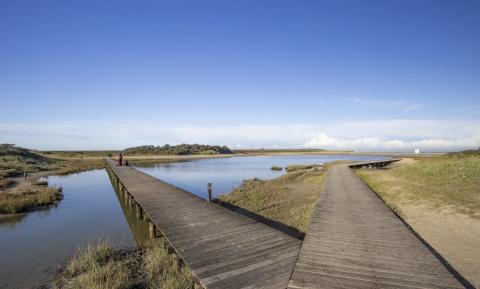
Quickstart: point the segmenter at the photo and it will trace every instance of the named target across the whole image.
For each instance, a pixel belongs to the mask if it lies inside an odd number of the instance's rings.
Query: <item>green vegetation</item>
[[[84,171],[89,171],[89,170],[105,168],[105,162],[101,159],[88,159],[84,160],[67,160],[60,162],[60,166],[56,168],[55,174],[58,175],[65,175],[73,173],[76,173]]]
[[[123,152],[127,155],[178,155],[183,155],[204,154],[208,155],[215,154],[230,154],[234,153],[227,147],[225,146],[216,146],[193,144],[183,144],[175,146],[171,146],[167,144],[163,146],[155,146],[151,145],[139,146],[125,149]]]
[[[321,149],[267,149],[261,148],[263,149],[241,149],[235,150],[236,153],[253,154],[275,153],[298,153],[302,154],[309,153],[315,153],[324,152],[327,150]]]
[[[33,185],[40,186],[48,186],[48,181],[45,179],[37,179],[39,180],[35,180],[33,183]]]
[[[280,171],[284,170],[283,169],[283,167],[277,166],[273,166],[272,165],[271,170]]]
[[[397,209],[403,204],[416,204],[429,205],[430,207],[447,209],[473,216],[480,217],[480,154],[476,152],[465,152],[440,156],[412,159],[406,159],[392,165],[390,169],[378,170],[361,169],[356,171],[392,208]]]
[[[31,173],[38,172],[53,172],[56,174],[61,175],[99,168],[103,168],[105,165],[102,158],[82,159],[63,159],[58,157],[61,155],[46,152],[42,153],[32,151],[28,149],[19,147],[9,144],[0,144],[0,180],[8,178],[23,176],[23,172]],[[45,157],[45,155],[54,156],[58,158]]]
[[[95,246],[89,245],[87,248],[79,250],[76,256],[65,266],[60,275],[57,288],[83,289],[101,289],[105,288],[112,289],[152,289],[156,288],[175,289],[189,289],[194,287],[194,280],[193,276],[188,268],[179,262],[179,260],[175,255],[169,254],[165,241],[162,239],[157,239],[144,249],[139,249],[128,251],[123,251],[115,250],[108,242],[103,241]]]
[[[16,177],[22,175],[24,171],[30,172],[37,171],[42,171],[47,170],[54,164],[54,160],[48,158],[24,148],[18,147],[14,145],[10,144],[0,144],[0,179],[12,177]]]
[[[55,171],[55,174],[61,175],[93,169],[102,168],[105,166],[103,159],[99,158],[95,159],[66,159],[46,157],[38,152],[35,152],[28,149],[19,147],[9,144],[0,144],[0,180],[7,178],[23,176],[23,172],[31,173],[38,172],[51,172]],[[51,155],[47,153],[42,154]]]
[[[288,173],[272,180],[262,180],[258,179],[246,180],[230,194],[219,196],[215,201],[228,207],[238,207],[268,219],[288,226],[297,230],[302,233],[306,232],[309,226],[316,202],[323,187],[326,170],[314,169],[310,166],[296,166],[296,170]]]
[[[121,151],[117,150],[111,150],[107,151],[44,151],[38,152],[45,156],[52,158],[59,159],[85,159],[98,158],[100,159],[106,157],[110,157],[118,155]]]
[[[36,152],[9,144],[0,144],[0,191],[0,214],[11,214],[24,212],[39,207],[56,203],[63,198],[61,188],[49,188],[46,180],[37,178],[52,173],[60,175],[103,167],[105,165],[102,159],[76,160],[53,159]],[[28,173],[28,180],[14,180],[10,178],[23,176],[24,171]],[[34,175],[30,177],[32,173],[39,173]]]
[[[0,214],[12,214],[17,213],[24,212],[30,209],[42,206],[53,204],[57,202],[62,199],[62,192],[61,188],[44,188],[37,190],[33,190],[14,192],[5,192],[0,194]]]
[[[291,172],[299,170],[322,170],[322,165],[312,164],[308,164],[310,165],[290,165],[285,168],[287,172]]]

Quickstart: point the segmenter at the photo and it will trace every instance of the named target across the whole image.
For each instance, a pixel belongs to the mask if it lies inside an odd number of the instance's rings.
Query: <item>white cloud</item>
[[[458,139],[445,139],[441,138],[417,140],[413,141],[407,141],[396,139],[364,138],[348,139],[334,138],[330,137],[323,133],[321,133],[314,138],[306,143],[304,146],[314,148],[314,147],[342,150],[350,150],[352,149],[362,151],[396,151],[400,152],[405,151],[413,151],[414,148],[420,148],[424,151],[440,151],[459,150],[469,148],[476,148],[480,146],[480,138]]]
[[[73,122],[50,124],[0,124],[0,143],[6,142],[39,149],[119,149],[134,145],[153,144],[203,143],[227,145],[240,148],[269,148],[314,147],[330,149],[340,149],[362,151],[410,151],[417,146],[426,151],[445,151],[480,147],[480,121],[411,120],[376,120],[374,121],[334,122],[320,125],[304,124],[277,125],[195,126],[165,126],[149,123],[119,121],[99,122]]]

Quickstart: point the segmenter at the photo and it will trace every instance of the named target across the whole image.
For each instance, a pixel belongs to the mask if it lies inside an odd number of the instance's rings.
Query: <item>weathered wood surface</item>
[[[325,187],[316,206],[312,221],[301,248],[288,288],[429,288],[433,289],[448,288],[464,288],[431,252],[360,178],[346,165],[332,167],[328,172]]]
[[[278,289],[287,287],[300,247],[301,241],[261,223],[217,205],[206,201],[186,191],[161,181],[132,167],[118,166],[110,159],[106,159],[109,168],[135,200],[143,209],[144,213],[156,226],[179,256],[198,278],[200,283],[207,288],[267,288]]]

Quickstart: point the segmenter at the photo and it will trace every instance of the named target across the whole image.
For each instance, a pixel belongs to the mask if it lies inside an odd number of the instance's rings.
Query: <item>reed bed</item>
[[[54,204],[63,198],[62,189],[60,188],[53,187],[49,188],[44,188],[37,190],[16,191],[8,192],[4,192],[0,194],[0,214],[12,214],[17,213],[24,212],[37,207]]]
[[[162,238],[152,241],[145,249],[123,250],[117,250],[107,241],[101,241],[96,245],[89,245],[85,248],[79,249],[78,253],[74,256],[62,270],[59,275],[59,279],[56,283],[55,287],[61,289],[102,289],[106,288],[111,289],[152,289],[156,288],[173,289],[189,289],[194,287],[194,279],[192,274],[188,268],[179,262],[179,259],[174,255],[169,253],[165,242]]]

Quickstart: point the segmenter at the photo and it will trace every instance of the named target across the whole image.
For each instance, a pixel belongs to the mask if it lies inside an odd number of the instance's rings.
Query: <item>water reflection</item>
[[[23,214],[18,214],[3,216],[0,220],[0,229],[6,229],[13,230],[24,224],[27,217],[28,217],[28,213],[21,213]]]
[[[118,246],[125,247],[135,246],[136,242],[126,221],[124,215],[105,170],[96,170],[64,176],[53,176],[48,178],[49,184],[63,187],[64,199],[56,206],[45,207],[41,210],[14,216],[3,219],[0,226],[0,288],[4,289],[19,288],[34,288],[53,279],[57,271],[58,265],[73,255],[79,246],[97,242],[99,238],[107,238],[112,241]]]
[[[30,213],[35,212],[38,218],[45,218],[51,215],[51,209],[56,209],[60,203],[58,202],[50,205],[46,205],[41,207],[38,207],[33,210],[22,213],[6,215],[0,217],[0,228],[10,229],[14,229],[19,227],[23,225],[30,214]]]
[[[138,246],[143,246],[147,245],[150,239],[149,232],[149,226],[148,222],[143,219],[138,217],[140,215],[137,207],[130,204],[126,198],[124,192],[123,194],[119,186],[116,182],[112,174],[108,171],[108,175],[117,198],[120,204],[126,220],[128,224],[133,237],[134,237],[135,241]]]

